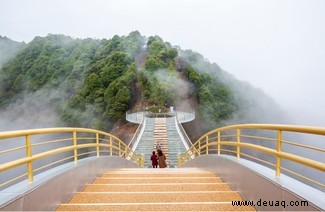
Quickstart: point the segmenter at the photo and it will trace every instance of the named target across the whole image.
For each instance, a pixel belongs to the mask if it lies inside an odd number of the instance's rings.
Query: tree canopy
[[[125,119],[125,112],[140,102],[157,107],[163,107],[176,104],[187,99],[191,102],[197,102],[191,106],[197,111],[197,115],[203,120],[208,119],[217,124],[232,117],[241,107],[238,103],[231,87],[225,79],[225,75],[217,65],[209,63],[203,56],[190,50],[183,50],[163,41],[159,36],[144,37],[137,30],[126,36],[115,36],[110,39],[76,39],[63,35],[49,35],[45,37],[35,37],[30,43],[22,45],[13,58],[5,63],[0,70],[0,108],[5,108],[23,96],[30,93],[37,93],[45,99],[48,99],[60,118],[60,126],[87,127],[105,130],[110,130],[116,121],[121,121]]]

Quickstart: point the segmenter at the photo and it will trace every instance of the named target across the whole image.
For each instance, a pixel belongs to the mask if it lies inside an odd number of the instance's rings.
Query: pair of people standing
[[[158,151],[157,149],[158,155],[155,154],[155,151],[153,151],[151,158],[153,168],[157,168],[157,165],[159,165],[159,168],[166,168],[167,166],[166,161],[166,157],[160,149]]]

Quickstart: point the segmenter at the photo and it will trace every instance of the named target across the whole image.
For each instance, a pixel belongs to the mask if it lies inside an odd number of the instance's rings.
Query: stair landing
[[[248,211],[255,211],[255,208],[250,206],[232,206],[231,201],[242,200],[238,192],[231,190],[228,184],[224,183],[221,179],[212,173],[198,168],[150,169],[141,168],[135,169],[124,168],[105,173],[91,184],[88,184],[82,192],[78,192],[70,199],[69,203],[61,204],[57,209],[57,211],[131,211],[199,211],[205,210],[208,211],[218,211],[222,210],[233,211],[243,210]]]

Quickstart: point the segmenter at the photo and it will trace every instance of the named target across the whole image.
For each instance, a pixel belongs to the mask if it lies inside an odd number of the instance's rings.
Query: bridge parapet
[[[263,165],[244,159],[239,160],[235,157],[227,155],[222,155],[210,154],[208,155],[202,155],[199,157],[195,158],[182,166],[182,168],[197,168],[199,167],[209,171],[214,172],[216,176],[220,176],[224,183],[228,183],[233,190],[239,190],[243,199],[247,202],[254,202],[254,205],[257,211],[324,211],[325,207],[325,197],[324,192],[307,185],[286,175],[282,175],[281,178],[275,177],[273,170]]]
[[[123,157],[140,165],[143,165],[143,158],[137,154],[121,140],[114,135],[98,130],[82,128],[42,128],[44,129],[20,130],[16,131],[0,132],[0,140],[1,144],[0,153],[0,171],[1,175],[0,184],[0,190],[5,188],[10,185],[27,179],[30,183],[34,182],[35,173],[41,173],[49,169],[68,162],[73,161],[76,166],[79,159],[94,156],[98,157],[104,155]]]
[[[183,164],[195,157],[206,154],[226,154],[234,156],[239,160],[243,158],[257,162],[274,169],[275,177],[280,177],[282,172],[295,178],[303,182],[323,191],[325,190],[325,182],[324,173],[325,169],[324,156],[325,149],[323,148],[324,142],[325,128],[304,126],[283,125],[261,124],[243,124],[241,125],[234,125],[220,128],[210,131],[197,140],[185,153],[179,156],[179,165]],[[290,139],[295,138],[299,140],[297,136],[297,133],[311,136],[313,137],[308,137],[308,143],[304,145],[302,141],[294,142]],[[311,139],[315,140],[315,136],[320,136],[321,140],[318,139],[318,143],[313,143]]]
[[[193,121],[195,118],[195,111],[193,110],[188,111],[182,110],[177,110],[176,112],[175,110],[177,117],[177,118],[180,124],[181,123],[185,123]]]
[[[194,110],[190,111],[175,110],[171,110],[167,112],[162,112],[154,113],[144,110],[131,110],[126,112],[126,120],[132,123],[141,124],[145,117],[150,118],[163,118],[172,117],[176,116],[179,122],[182,123],[186,123],[194,120],[195,118],[195,112]]]

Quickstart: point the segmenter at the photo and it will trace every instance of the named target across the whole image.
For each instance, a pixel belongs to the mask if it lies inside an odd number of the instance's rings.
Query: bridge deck
[[[215,176],[214,173],[196,168],[168,169],[121,169],[108,172],[95,180],[92,184],[88,184],[82,192],[78,192],[70,199],[69,203],[61,204],[56,211],[81,211],[85,210],[92,211],[98,210],[113,211],[176,211],[200,211],[204,210],[213,211],[218,211],[222,210],[233,211],[243,210],[248,211],[255,211],[255,208],[251,206],[232,206],[231,201],[243,201],[238,192],[231,190],[228,184],[222,182],[220,178]]]

